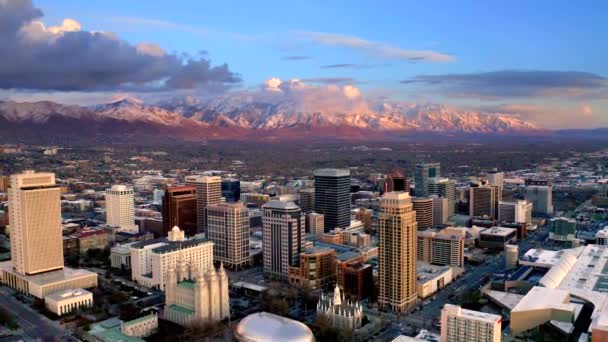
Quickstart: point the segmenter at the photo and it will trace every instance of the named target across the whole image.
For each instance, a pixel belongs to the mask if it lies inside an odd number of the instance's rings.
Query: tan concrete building
[[[214,244],[214,260],[222,262],[229,268],[234,269],[241,269],[247,267],[250,261],[249,250],[249,243],[250,239],[249,226],[250,226],[248,209],[244,206],[242,202],[234,203],[218,203],[207,206],[207,236]]]
[[[370,233],[372,229],[373,214],[373,210],[372,209],[364,208],[357,208],[352,210],[353,215],[354,213],[355,220],[358,220],[362,222],[364,227],[364,231],[367,233]]]
[[[441,232],[431,231],[424,231],[417,234],[417,259],[428,263],[440,265],[448,265],[458,267],[464,267],[464,241],[465,239],[463,235],[449,234]]]
[[[262,207],[263,213],[263,267],[265,276],[272,279],[288,281],[289,277],[289,271],[290,267],[299,267],[300,255],[304,250],[304,230],[305,226],[304,222],[305,218],[300,209],[295,203],[276,200],[271,200]]]
[[[429,229],[433,227],[433,200],[430,198],[412,198],[413,210],[415,211],[416,219],[418,226],[418,230],[424,230]]]
[[[380,209],[378,226],[379,238],[379,249],[378,253],[379,267],[379,292],[378,301],[381,306],[400,312],[409,311],[416,307],[417,300],[416,277],[416,241],[417,226],[415,213],[413,209],[412,200],[408,193],[402,192],[389,192],[380,199]]]
[[[299,267],[290,267],[289,276],[289,280],[292,285],[299,286],[307,286],[313,289],[323,288],[335,282],[336,280],[336,250],[329,248],[317,248],[308,249],[300,255],[300,263]]]
[[[469,190],[469,215],[472,217],[485,217],[496,218],[498,209],[498,188],[485,183],[474,183]]]
[[[126,336],[140,338],[144,338],[150,336],[156,332],[158,328],[158,317],[156,313],[154,313],[126,322],[122,322],[120,330],[122,334]]]
[[[217,204],[222,202],[221,181],[221,177],[217,176],[199,176],[194,175],[185,177],[185,184],[196,187],[197,209],[197,216],[198,232],[206,232],[206,208],[210,205]]]
[[[84,228],[73,235],[77,238],[78,244],[78,250],[80,255],[85,254],[88,250],[95,249],[99,249],[104,250],[108,245],[108,236],[104,230],[100,229],[88,228]]]
[[[460,342],[464,341],[471,342],[501,342],[501,334],[502,316],[464,309],[459,306],[449,304],[445,304],[441,312],[441,342]]]
[[[16,271],[22,274],[31,275],[43,272],[62,269],[64,264],[63,257],[63,245],[61,223],[61,213],[60,190],[55,183],[55,175],[51,173],[35,173],[31,171],[26,171],[22,174],[17,174],[10,177],[9,199],[10,207],[9,213],[10,225],[11,259]]]
[[[309,213],[306,217],[306,232],[310,234],[314,234],[317,239],[322,239],[321,238],[324,233],[324,215],[317,213]]]
[[[81,308],[93,307],[93,295],[91,292],[81,289],[68,289],[70,290],[59,291],[48,295],[43,299],[48,310],[59,316],[76,311]]]

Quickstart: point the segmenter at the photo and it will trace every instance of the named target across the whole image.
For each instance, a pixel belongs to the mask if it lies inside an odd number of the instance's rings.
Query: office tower
[[[427,231],[423,231],[417,233],[417,259],[431,264],[444,265],[448,265],[458,267],[464,267],[464,235],[450,234],[442,232]]]
[[[197,218],[197,197],[195,188],[192,186],[174,186],[167,188],[164,195],[162,208],[163,224],[163,235],[168,234],[173,227],[177,226],[184,230],[189,237],[198,233]]]
[[[221,184],[221,177],[215,176],[202,176],[193,175],[185,177],[185,181],[187,185],[195,187],[196,191],[196,205],[197,209],[196,211],[198,230],[200,232],[206,232],[206,217],[205,210],[208,205],[220,203],[222,195]]]
[[[380,209],[378,225],[379,241],[378,259],[379,263],[379,292],[378,301],[380,306],[399,312],[409,311],[415,308],[417,299],[416,248],[417,238],[416,240],[417,226],[416,219],[411,198],[407,192],[389,192],[380,199]]]
[[[362,222],[364,226],[364,231],[367,233],[371,233],[372,229],[373,214],[373,210],[372,209],[364,208],[360,207],[360,208],[353,209],[352,213],[353,212],[356,220],[358,220]]]
[[[391,173],[387,175],[386,179],[384,192],[401,191],[409,192],[411,185],[411,180],[405,176],[400,171],[396,170]]]
[[[533,205],[527,201],[523,200],[512,201],[514,202],[506,201],[499,201],[498,220],[500,222],[506,222],[521,223],[525,224],[529,227],[531,225]]]
[[[537,215],[545,216],[549,216],[553,215],[552,189],[552,185],[547,181],[542,181],[526,179],[525,184],[525,199],[533,204],[533,213]]]
[[[314,211],[315,199],[315,197],[314,188],[306,188],[298,191],[299,201],[299,205],[303,213],[309,213],[313,211]]]
[[[456,182],[447,178],[436,177],[434,178],[429,178],[428,183],[428,191],[429,195],[435,195],[446,198],[448,202],[448,217],[455,214],[456,200]]]
[[[115,227],[119,227],[123,230],[133,231],[137,230],[137,226],[135,225],[134,214],[134,192],[132,188],[129,188],[123,185],[114,185],[109,189],[105,189],[106,219],[106,223],[111,226]]]
[[[496,211],[497,187],[491,186],[485,182],[477,182],[471,184],[469,191],[469,215],[472,217],[484,217],[495,218]]]
[[[156,205],[162,205],[162,201],[164,196],[165,191],[161,189],[154,189],[153,194],[153,204]]]
[[[488,172],[487,172],[486,176],[490,185],[494,186],[498,186],[502,189],[504,186],[504,172],[500,172],[496,169],[494,169]]]
[[[518,245],[506,245],[505,248],[505,268],[508,269],[513,269],[517,267],[519,259],[519,249]]]
[[[240,180],[232,178],[221,179],[221,195],[225,200],[225,202],[236,202],[240,200],[240,195],[241,191],[240,186]]]
[[[8,193],[10,209],[9,211],[10,229],[11,259],[17,272],[23,274],[30,275],[53,270],[62,269],[64,265],[61,220],[61,211],[60,190],[55,181],[55,173],[35,173],[31,171],[26,171],[21,174],[11,175],[10,180],[10,187]]]
[[[414,177],[415,184],[414,193],[415,196],[422,197],[428,196],[428,182],[429,178],[433,178],[440,177],[440,163],[421,163],[416,165]]]
[[[249,210],[240,202],[236,203],[220,203],[207,206],[207,236],[214,244],[214,260],[222,262],[228,267],[234,269],[241,269],[245,267],[249,264],[249,242],[250,238],[249,229]]]
[[[186,238],[185,232],[179,229],[179,227],[173,227],[163,239],[147,240],[130,245],[131,267],[132,279],[141,285],[152,288],[157,286],[160,290],[164,290],[167,282],[167,272],[171,267],[175,267],[180,262],[187,263],[188,269],[199,270],[207,270],[213,267],[213,254],[214,244],[210,240],[198,237]]]
[[[571,241],[575,238],[576,230],[576,220],[563,217],[557,217],[549,220],[547,224],[549,232],[549,239],[557,241]]]
[[[463,341],[472,342],[501,342],[501,328],[502,316],[491,314],[471,310],[463,309],[459,306],[450,304],[445,304],[441,312],[441,342],[459,342]]]
[[[279,280],[288,280],[289,272],[289,268],[299,266],[301,252],[304,250],[304,216],[299,207],[292,202],[287,202],[276,200],[272,200],[262,206],[263,214],[262,218],[263,224],[263,266],[265,275],[269,278]]]
[[[448,200],[443,197],[439,197],[435,195],[431,195],[430,197],[433,203],[433,215],[432,213],[433,221],[433,228],[443,228],[443,226],[447,224],[448,218]]]
[[[324,231],[324,215],[316,213],[309,213],[306,217],[306,232],[310,234],[314,234],[317,239],[320,239],[321,235],[323,235]]]
[[[0,192],[7,192],[8,188],[9,188],[10,180],[9,176],[1,176],[0,174]]]
[[[423,230],[429,229],[433,227],[433,201],[431,198],[415,197],[411,199],[413,206],[413,210],[415,211],[415,215],[418,229]]]
[[[168,271],[168,279],[165,294],[165,318],[170,321],[183,326],[199,323],[208,324],[218,322],[230,316],[229,303],[229,279],[222,265],[217,271],[213,266],[207,269],[197,269],[190,267],[182,260],[175,266],[171,266]]]
[[[336,282],[336,250],[328,247],[313,247],[300,254],[300,264],[296,267],[290,267],[289,274],[289,282],[293,285],[303,287],[307,287],[311,289],[322,289]]]
[[[315,212],[320,213],[325,215],[325,232],[337,228],[347,228],[350,224],[350,212],[351,208],[350,204],[351,200],[350,195],[350,170],[346,169],[319,169],[314,171],[315,189]]]

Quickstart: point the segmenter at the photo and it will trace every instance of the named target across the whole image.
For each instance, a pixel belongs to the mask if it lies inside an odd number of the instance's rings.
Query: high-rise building
[[[448,265],[458,267],[464,267],[464,242],[465,238],[463,235],[449,234],[443,232],[425,231],[417,233],[417,259],[431,264],[444,265]]]
[[[314,211],[315,199],[315,197],[314,188],[305,188],[298,191],[299,201],[299,205],[303,213],[309,213]]]
[[[413,205],[413,209],[415,213],[418,230],[424,230],[429,229],[433,227],[433,199],[429,198],[421,197],[414,197],[411,201]]]
[[[416,236],[417,230],[416,215],[413,209],[412,200],[408,193],[402,192],[389,192],[380,199],[380,209],[378,225],[379,241],[378,259],[379,263],[379,292],[378,301],[381,306],[399,312],[409,311],[415,308],[417,299],[416,248],[417,241]]]
[[[173,227],[177,226],[186,232],[186,235],[191,236],[198,233],[197,216],[197,200],[196,189],[192,186],[174,186],[167,188],[162,202],[163,230],[163,235],[168,234]]]
[[[208,205],[220,203],[222,200],[222,182],[221,177],[215,176],[202,176],[193,175],[185,177],[186,184],[195,187],[196,190],[197,222],[199,232],[206,232],[206,208]]]
[[[416,165],[414,177],[415,186],[414,191],[414,195],[420,197],[424,197],[429,195],[428,190],[428,182],[429,178],[433,178],[440,177],[440,163],[421,163]]]
[[[506,222],[521,223],[525,224],[529,227],[532,222],[532,214],[533,206],[530,202],[523,200],[519,200],[515,201],[499,201],[498,218],[498,222]]]
[[[360,207],[360,208],[353,209],[353,213],[355,217],[355,220],[358,220],[362,222],[364,226],[364,231],[367,233],[371,233],[372,229],[373,214],[373,210],[368,208],[364,208]]]
[[[306,286],[312,289],[324,288],[336,282],[336,250],[326,247],[313,247],[300,254],[300,265],[296,267],[290,267],[289,274],[289,282],[293,285],[302,287]]]
[[[167,270],[167,284],[165,292],[165,319],[186,327],[190,323],[199,322],[205,324],[218,322],[230,316],[229,304],[229,281],[222,264],[217,272],[213,266],[207,269],[197,269],[190,267],[182,260]]]
[[[490,185],[494,186],[498,186],[502,188],[504,187],[504,172],[500,172],[496,169],[490,170],[492,171],[487,172],[486,176]]]
[[[310,234],[314,234],[318,240],[324,233],[324,215],[316,213],[309,213],[306,217],[306,232]]]
[[[549,216],[553,215],[552,185],[547,181],[542,181],[526,179],[525,184],[525,193],[524,195],[525,199],[533,204],[533,214],[545,216]]]
[[[31,275],[54,270],[62,269],[64,265],[63,250],[61,206],[59,186],[55,184],[55,173],[36,173],[32,171],[26,171],[21,174],[11,175],[10,180],[10,187],[8,193],[10,209],[9,211],[10,229],[11,258],[16,272],[27,275]]]
[[[491,186],[485,182],[477,182],[471,184],[469,191],[469,215],[472,217],[482,217],[495,218],[497,201],[497,187]]]
[[[221,180],[221,195],[225,200],[225,202],[236,202],[240,200],[240,195],[241,191],[240,186],[240,180],[233,178],[227,178]]]
[[[436,177],[434,178],[429,178],[428,183],[428,191],[429,195],[435,195],[446,198],[448,202],[448,217],[455,214],[456,198],[456,182],[447,178]]]
[[[386,179],[384,192],[401,191],[409,192],[411,185],[411,179],[407,178],[402,172],[396,170],[386,176]]]
[[[339,228],[344,228],[349,227],[350,223],[351,200],[350,193],[350,170],[346,169],[319,169],[314,171],[315,189],[315,212],[320,213],[325,215],[325,230],[327,231]]]
[[[300,255],[304,249],[304,216],[299,207],[292,202],[287,202],[276,200],[272,200],[262,206],[263,214],[262,218],[263,224],[263,266],[265,275],[271,279],[284,280],[288,280],[290,267],[299,267]]]
[[[547,224],[549,232],[549,239],[557,241],[570,241],[574,240],[576,232],[576,220],[563,217],[556,217],[549,220]]]
[[[463,341],[472,342],[501,342],[501,327],[502,317],[498,315],[490,314],[482,312],[464,309],[459,306],[450,304],[445,304],[441,312],[441,342],[459,342]]]
[[[0,175],[0,192],[7,192],[8,188],[9,188],[10,180],[9,176],[4,176]]]
[[[207,236],[214,244],[214,260],[222,262],[230,268],[237,269],[241,269],[247,266],[250,260],[249,251],[249,242],[250,238],[249,229],[249,210],[240,202],[235,203],[220,203],[207,206]]]
[[[448,200],[443,197],[439,197],[435,195],[430,196],[433,202],[433,228],[443,228],[446,224],[448,220]]]
[[[111,226],[118,227],[122,230],[133,231],[137,230],[137,226],[135,225],[134,214],[134,192],[132,188],[129,188],[123,185],[114,185],[109,189],[105,189],[106,219],[106,223]]]

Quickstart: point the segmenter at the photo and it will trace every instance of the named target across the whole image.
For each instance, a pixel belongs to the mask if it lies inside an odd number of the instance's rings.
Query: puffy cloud
[[[593,110],[591,106],[589,105],[582,105],[581,107],[581,111],[583,115],[588,116],[592,116],[593,114]]]
[[[198,88],[216,90],[224,89],[232,84],[240,82],[239,76],[230,71],[227,65],[212,66],[209,60],[201,57],[186,57],[167,53],[158,45],[150,43],[130,44],[112,33],[82,30],[80,23],[73,19],[65,19],[60,25],[47,27],[38,19],[42,17],[42,12],[34,6],[30,0],[0,0],[0,74],[0,89],[23,89],[77,91],[109,90],[120,89],[149,91],[156,90]]]
[[[342,90],[345,96],[349,99],[355,99],[361,97],[361,93],[359,89],[355,87],[350,85],[347,85],[343,87]]]
[[[282,82],[281,81],[279,78],[271,78],[267,80],[266,80],[263,85],[265,90],[273,92],[281,92],[280,86]]]
[[[454,56],[430,50],[414,50],[404,49],[387,43],[368,40],[355,36],[322,32],[299,32],[299,35],[305,39],[321,45],[330,46],[336,46],[343,47],[359,51],[367,55],[382,58],[389,59],[434,62],[451,62],[455,60]]]
[[[425,84],[440,90],[449,96],[458,97],[472,97],[493,99],[507,97],[533,97],[604,98],[608,97],[608,79],[602,76],[585,72],[568,71],[510,70],[464,74],[421,75],[400,82],[406,84]]]

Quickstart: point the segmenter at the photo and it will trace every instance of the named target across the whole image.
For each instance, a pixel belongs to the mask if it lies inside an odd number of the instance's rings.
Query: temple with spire
[[[334,328],[341,329],[356,330],[362,326],[363,312],[362,305],[356,301],[354,302],[344,298],[337,284],[332,297],[322,294],[317,305],[317,315],[324,315],[329,319],[330,323]]]
[[[229,282],[222,263],[217,271],[215,267],[194,269],[189,266],[195,263],[188,263],[180,257],[175,267],[170,266],[166,274],[165,301],[165,319],[184,326],[192,322],[213,323],[229,317]]]

